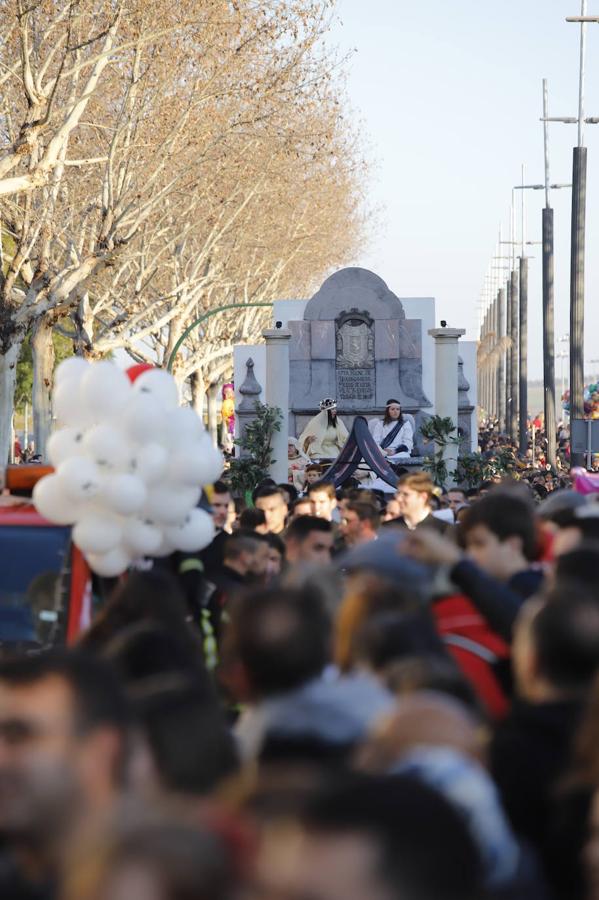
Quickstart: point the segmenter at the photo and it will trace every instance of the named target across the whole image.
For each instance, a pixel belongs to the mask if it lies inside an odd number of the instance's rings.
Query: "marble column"
[[[218,409],[219,387],[218,383],[213,383],[208,388],[206,393],[207,403],[207,417],[208,431],[215,445],[218,445]]]
[[[458,415],[458,339],[465,334],[465,329],[444,328],[429,329],[428,334],[435,339],[435,381],[436,387],[435,412],[439,417],[450,417],[456,428],[455,434],[457,437]],[[443,455],[449,472],[455,470],[458,454],[458,444],[449,444],[445,447]],[[451,477],[447,480],[447,487],[454,483]]]
[[[272,444],[272,455],[274,461],[270,468],[270,476],[278,483],[287,482],[288,472],[288,457],[287,453],[289,420],[289,345],[291,334],[289,330],[282,328],[266,329],[263,333],[266,344],[266,374],[265,397],[266,403],[270,406],[278,407],[281,411],[282,417],[280,430],[273,435]]]

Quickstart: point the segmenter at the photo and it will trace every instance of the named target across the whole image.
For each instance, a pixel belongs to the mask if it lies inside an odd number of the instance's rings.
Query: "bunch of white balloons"
[[[65,360],[56,370],[52,406],[58,426],[48,441],[48,459],[56,471],[37,482],[32,497],[39,513],[56,524],[73,526],[72,539],[84,554],[92,570],[105,577],[122,574],[136,558],[166,556],[176,550],[192,553],[208,545],[215,534],[211,515],[197,507],[203,486],[216,480],[222,472],[223,460],[193,409],[179,406],[178,390],[172,375],[161,369],[148,369],[132,383],[124,371],[108,360],[91,364],[76,356]]]

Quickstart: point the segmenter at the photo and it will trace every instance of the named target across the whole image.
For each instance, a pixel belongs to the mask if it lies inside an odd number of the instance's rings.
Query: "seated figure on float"
[[[320,412],[309,421],[299,438],[299,444],[301,451],[309,456],[311,460],[324,459],[331,460],[337,457],[344,445],[348,437],[348,431],[341,419],[337,415],[337,400],[330,398],[324,398],[319,405]]]
[[[390,398],[386,403],[384,419],[372,419],[369,423],[369,429],[376,443],[392,465],[401,464],[401,460],[410,458],[414,443],[414,430],[411,421],[403,417],[400,401]]]

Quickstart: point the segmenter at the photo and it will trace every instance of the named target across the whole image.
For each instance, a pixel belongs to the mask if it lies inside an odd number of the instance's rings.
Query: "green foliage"
[[[512,452],[505,448],[500,450],[492,457],[488,459],[479,453],[468,453],[461,456],[458,460],[455,476],[457,483],[469,488],[477,487],[483,482],[498,476],[515,476],[516,461]]]
[[[423,467],[431,476],[437,486],[443,486],[451,474],[448,470],[443,451],[449,446],[459,444],[460,440],[457,434],[456,427],[451,417],[442,417],[434,414],[419,428],[425,441],[434,441],[435,449],[433,455],[425,459]]]
[[[268,477],[269,467],[275,461],[272,457],[272,438],[275,432],[279,432],[281,428],[282,414],[281,409],[257,402],[255,404],[256,418],[248,424],[242,437],[234,442],[245,452],[242,456],[231,461],[230,470],[230,480],[234,493],[242,497],[252,491],[258,482]]]

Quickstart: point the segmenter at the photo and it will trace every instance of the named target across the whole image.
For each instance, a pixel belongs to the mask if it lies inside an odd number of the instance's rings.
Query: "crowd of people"
[[[599,504],[562,485],[542,498],[531,482],[497,478],[472,490],[437,490],[425,472],[402,474],[394,496],[353,488],[337,491],[317,478],[300,497],[292,485],[266,481],[257,486],[250,505],[237,503],[226,481],[214,483],[209,499],[217,535],[199,554],[177,554],[115,583],[76,645],[13,655],[4,648],[0,664],[0,896],[20,900],[461,900],[599,900]]]

